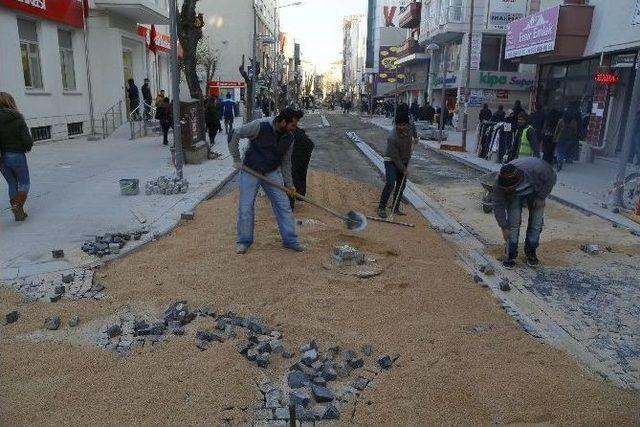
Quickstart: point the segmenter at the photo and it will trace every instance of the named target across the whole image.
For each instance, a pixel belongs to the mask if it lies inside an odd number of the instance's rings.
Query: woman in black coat
[[[15,101],[11,95],[5,92],[0,92],[0,171],[6,180],[8,185],[10,204],[16,221],[24,221],[27,217],[24,208],[30,186],[30,178],[26,155],[32,148],[33,142],[27,125],[24,118],[18,110]]]

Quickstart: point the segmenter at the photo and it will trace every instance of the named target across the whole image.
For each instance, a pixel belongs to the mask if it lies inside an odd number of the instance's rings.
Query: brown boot
[[[18,192],[16,197],[11,203],[11,207],[14,214],[15,221],[24,221],[28,216],[24,210],[23,207],[26,201],[27,197],[27,192]]]

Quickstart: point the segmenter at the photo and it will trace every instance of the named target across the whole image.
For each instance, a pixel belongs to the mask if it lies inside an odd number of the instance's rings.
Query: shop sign
[[[613,68],[633,68],[636,61],[636,53],[629,53],[631,54],[626,54],[614,55],[611,66]]]
[[[471,43],[471,63],[470,70],[479,70],[480,66],[481,57],[482,41],[482,33],[477,32],[472,34]]]
[[[157,50],[169,53],[171,50],[170,35],[156,31],[155,36],[155,46]],[[149,27],[145,25],[138,24],[137,29],[138,35],[145,37],[146,45],[149,46],[150,42],[151,32]]]
[[[245,83],[240,81],[223,81],[217,80],[219,81],[211,81],[210,80],[209,85],[213,87],[228,87],[226,88],[236,87],[240,88],[245,87]]]
[[[594,76],[594,81],[599,84],[608,85],[614,85],[619,82],[620,78],[617,72],[608,71],[596,72]]]
[[[529,90],[535,85],[535,78],[533,75],[513,72],[500,72],[476,71],[471,73],[471,87],[478,88],[517,90]]]
[[[391,83],[402,82],[406,77],[403,67],[399,67],[395,64],[399,58],[398,56],[399,46],[380,46],[379,53],[379,71],[376,77],[378,83]]]
[[[515,21],[511,22],[508,29],[506,40],[505,59],[510,59],[518,57],[526,56],[554,50],[558,24],[560,6],[554,7]]]
[[[0,0],[0,5],[46,19],[79,28],[83,28],[83,1],[85,4],[85,12],[89,10],[86,0]]]
[[[457,88],[457,74],[449,73],[447,73],[446,80],[446,86],[449,88]],[[443,82],[443,76],[441,75],[437,75],[432,81],[431,87],[435,89],[440,88],[442,88]]]
[[[504,30],[508,29],[509,23],[522,18],[526,15],[527,0],[490,0],[487,27],[488,29],[497,30]]]

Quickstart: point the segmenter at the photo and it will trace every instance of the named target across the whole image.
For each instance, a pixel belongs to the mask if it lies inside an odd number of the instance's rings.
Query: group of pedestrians
[[[151,109],[153,101],[149,79],[145,78],[141,89],[139,90],[133,78],[127,80],[127,85],[125,89],[128,101],[129,101],[129,111],[133,120],[141,120],[142,117],[145,120],[151,120]],[[143,115],[140,114],[140,91],[142,92],[143,104]]]

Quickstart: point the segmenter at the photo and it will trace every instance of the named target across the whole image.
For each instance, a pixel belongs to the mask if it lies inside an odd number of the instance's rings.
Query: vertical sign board
[[[482,43],[482,33],[478,32],[473,32],[471,40],[471,61],[470,70],[479,70],[480,68],[481,55]]]
[[[487,24],[487,28],[493,30],[507,30],[509,23],[522,18],[526,15],[527,7],[527,0],[490,0],[488,11]]]
[[[635,5],[632,11],[632,20],[631,25],[638,26],[640,26],[640,0],[635,0]]]
[[[58,22],[78,28],[82,28],[83,24],[83,0],[0,0],[0,6],[4,6],[13,9],[17,10],[49,20]]]
[[[509,59],[552,51],[554,50],[558,24],[560,6],[554,7],[512,22],[509,25],[506,40],[505,59]]]

